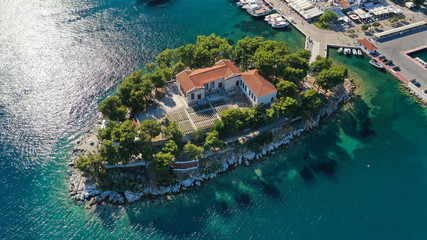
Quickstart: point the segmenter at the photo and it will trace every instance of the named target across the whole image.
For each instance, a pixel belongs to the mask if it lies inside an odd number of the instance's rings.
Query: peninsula
[[[91,205],[105,201],[121,204],[134,202],[146,196],[168,195],[201,186],[202,182],[213,178],[229,168],[259,160],[290,143],[293,138],[318,125],[321,116],[330,115],[340,103],[348,99],[353,87],[346,68],[342,66],[333,66],[331,60],[319,56],[310,64],[311,52],[303,49],[291,53],[285,42],[267,41],[260,37],[240,39],[233,48],[226,39],[213,35],[199,36],[196,44],[190,44],[174,49],[167,49],[159,54],[154,62],[149,63],[125,79],[115,94],[103,101],[99,109],[102,114],[94,129],[79,141],[74,151],[77,156],[70,161],[70,194],[74,200],[88,201]]]

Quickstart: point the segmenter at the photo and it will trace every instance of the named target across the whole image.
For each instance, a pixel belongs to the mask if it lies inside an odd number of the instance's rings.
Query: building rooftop
[[[261,76],[257,70],[251,70],[241,74],[241,77],[248,86],[258,98],[272,93],[277,92],[277,90],[272,83],[267,80],[263,77]]]
[[[378,49],[375,45],[370,42],[365,38],[360,38],[362,39],[357,39],[357,41],[368,49],[368,50],[373,51]]]

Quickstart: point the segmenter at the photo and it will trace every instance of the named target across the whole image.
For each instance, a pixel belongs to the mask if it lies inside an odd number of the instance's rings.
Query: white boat
[[[272,18],[268,21],[270,24],[274,22],[278,22],[287,21],[285,19],[280,16],[279,17],[273,18]]]
[[[283,28],[288,26],[290,24],[286,21],[275,21],[277,22],[272,22],[271,25],[273,28]]]
[[[362,56],[363,54],[361,50],[359,49],[358,48],[357,52],[359,56]]]
[[[341,47],[336,51],[339,53],[341,53],[343,50],[343,48]]]
[[[381,69],[385,68],[383,66],[374,59],[373,59],[369,61],[369,63],[377,68]]]
[[[351,50],[348,48],[344,48],[343,54],[344,53],[346,55],[351,53]]]
[[[250,3],[252,0],[241,0],[237,2],[236,5],[241,6],[243,6]]]
[[[353,55],[357,55],[357,50],[356,49],[352,49],[352,51]]]
[[[268,7],[264,6],[264,7],[252,9],[247,9],[247,12],[251,15],[255,17],[265,16],[266,15],[270,13],[271,11]]]
[[[264,19],[265,21],[269,21],[274,18],[280,17],[281,15],[277,13],[273,14],[271,14],[266,16]]]

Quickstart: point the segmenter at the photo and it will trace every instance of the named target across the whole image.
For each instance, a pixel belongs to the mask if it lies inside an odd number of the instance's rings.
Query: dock
[[[309,50],[313,53],[309,62],[313,62],[316,56],[319,55],[323,57],[327,57],[327,51],[328,47],[355,47],[355,40],[347,36],[340,32],[334,32],[330,30],[326,30],[320,29],[313,25],[309,23],[304,19],[287,4],[279,0],[264,0],[266,4],[270,6],[285,19],[291,24],[306,37],[305,49]]]

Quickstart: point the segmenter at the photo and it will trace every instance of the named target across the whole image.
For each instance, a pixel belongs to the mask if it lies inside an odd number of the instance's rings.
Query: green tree
[[[179,153],[179,149],[177,144],[172,140],[168,140],[165,144],[162,149],[162,151],[166,153],[170,153],[174,156],[177,156]]]
[[[305,59],[307,61],[309,61],[311,56],[311,52],[310,50],[302,49],[302,48],[298,50],[295,54],[299,57]]]
[[[320,107],[321,101],[321,100],[318,94],[315,90],[311,89],[301,93],[301,108],[305,118],[309,117],[314,114],[318,112]]]
[[[172,182],[172,176],[170,172],[170,168],[174,157],[170,152],[166,153],[160,152],[155,155],[153,167],[153,172],[156,174],[157,178],[159,184],[166,186],[166,185],[170,185]]]
[[[282,81],[276,84],[277,90],[280,96],[283,97],[295,97],[296,95],[296,86],[293,82],[287,81]]]
[[[296,99],[289,97],[284,97],[280,99],[280,101],[273,103],[271,108],[275,111],[269,114],[274,116],[279,113],[287,117],[292,117],[296,116],[298,109],[298,102]]]
[[[223,143],[224,142],[218,139],[219,133],[216,131],[210,131],[212,132],[208,132],[207,135],[204,146],[209,146],[207,147],[213,148],[213,149],[215,152],[217,147],[218,148],[222,147]]]
[[[368,30],[371,26],[370,24],[363,24],[361,27],[362,30],[364,31]]]
[[[256,51],[260,46],[264,39],[263,37],[257,37],[251,38],[247,36],[247,37],[241,39],[237,42],[237,46],[234,49],[234,62],[239,65],[240,65],[241,69],[246,70],[252,63],[252,58],[254,55]]]
[[[169,123],[163,129],[163,137],[167,139],[171,139],[175,141],[175,143],[180,144],[182,141],[183,136],[184,138],[184,134],[179,130],[177,122],[174,121]]]
[[[220,116],[224,126],[223,129],[225,133],[229,133],[236,130],[245,128],[247,126],[247,122],[245,122],[245,117],[243,113],[240,109],[236,108],[237,109],[229,109],[225,111],[221,112]]]
[[[249,123],[247,124],[252,127],[257,127],[265,123],[265,109],[264,109],[262,104],[260,103],[259,103],[254,106],[251,109],[247,114],[247,118],[244,120]]]
[[[106,128],[102,129],[101,128],[98,132],[98,136],[97,136],[99,140],[111,140],[112,138],[111,134],[115,128],[120,128],[120,124],[118,122],[110,120],[107,125]]]
[[[377,27],[379,27],[381,24],[378,22],[374,22],[373,21],[372,26]]]
[[[153,138],[157,136],[161,133],[161,124],[155,120],[147,120],[149,119],[145,120],[140,124],[140,130],[150,135],[151,138]]]
[[[116,121],[124,121],[126,118],[127,110],[125,106],[123,106],[118,96],[117,95],[113,95],[102,102],[99,109],[103,116],[111,120]]]
[[[120,161],[117,148],[114,146],[112,141],[110,140],[105,140],[99,149],[100,156],[102,160],[102,161],[106,161],[107,163],[112,165],[114,164],[118,164]]]
[[[204,151],[203,147],[199,147],[193,144],[189,141],[184,147],[184,152],[188,154],[191,158],[196,159],[202,158],[203,157],[203,153]]]
[[[320,73],[322,70],[329,69],[332,65],[332,60],[328,59],[329,58],[324,58],[320,56],[317,56],[315,61],[311,63],[310,67],[312,71],[316,73]]]
[[[75,166],[81,171],[85,177],[93,177],[96,179],[98,179],[100,173],[101,163],[101,158],[98,154],[94,154],[90,153],[86,156],[80,156],[76,161],[76,162]]]
[[[175,64],[172,69],[172,75],[175,76],[184,70],[185,70],[185,66],[184,63],[180,62],[179,62]]]
[[[119,129],[114,129],[111,135],[112,135],[112,140],[121,144],[119,145],[121,146],[128,150],[133,149],[137,132],[136,128],[133,122],[129,120],[126,120],[120,127]]]
[[[424,4],[425,0],[412,0],[413,3],[419,7]]]
[[[195,143],[199,144],[199,145],[203,143],[205,139],[206,135],[205,131],[202,129],[200,128],[195,131],[191,133],[191,137]]]
[[[328,23],[333,22],[337,20],[338,18],[338,14],[335,12],[331,10],[327,10],[326,12],[319,17],[319,21],[324,23],[325,24],[330,24]]]
[[[178,50],[178,55],[184,65],[187,67],[193,68],[194,57],[194,53],[196,49],[196,46],[193,44],[188,44],[184,46],[181,46]]]
[[[343,83],[345,78],[348,77],[348,69],[343,66],[334,66],[327,70],[322,70],[318,76],[316,76],[315,80],[319,86],[323,88],[325,90],[329,90],[337,86],[338,85]]]
[[[172,49],[167,49],[157,55],[156,57],[156,61],[159,66],[163,66],[163,65],[167,67],[167,68],[171,68],[173,64],[172,57],[172,56],[174,52]]]

